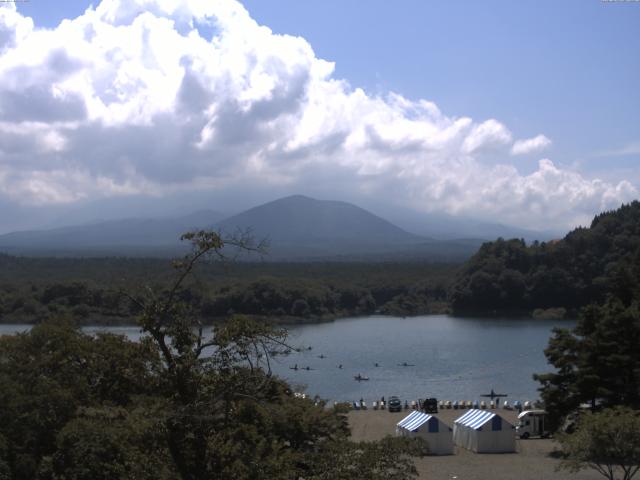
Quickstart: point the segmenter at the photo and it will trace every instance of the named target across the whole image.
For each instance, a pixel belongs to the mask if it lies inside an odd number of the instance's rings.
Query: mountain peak
[[[219,225],[224,231],[251,228],[256,236],[267,237],[273,242],[281,245],[312,244],[316,245],[349,243],[355,245],[377,244],[386,245],[416,243],[422,241],[422,238],[407,232],[387,221],[361,208],[346,202],[319,200],[303,195],[291,195],[257,206],[223,221]]]

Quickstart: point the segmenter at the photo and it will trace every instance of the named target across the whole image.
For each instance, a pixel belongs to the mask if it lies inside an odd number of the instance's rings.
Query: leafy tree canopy
[[[619,407],[611,409],[607,409],[595,414],[587,413],[579,421],[576,431],[571,434],[563,434],[558,437],[565,457],[560,467],[572,472],[576,472],[584,468],[591,468],[597,471],[609,480],[631,480],[640,470],[640,411]]]
[[[453,312],[495,314],[515,312],[524,313],[540,309],[562,308],[571,313],[577,313],[580,308],[592,302],[601,303],[612,293],[628,300],[638,288],[637,278],[640,273],[637,266],[640,261],[640,202],[635,201],[616,210],[596,215],[589,228],[576,228],[561,240],[542,243],[535,242],[528,247],[523,240],[513,239],[485,243],[460,271],[449,291],[449,298]]]

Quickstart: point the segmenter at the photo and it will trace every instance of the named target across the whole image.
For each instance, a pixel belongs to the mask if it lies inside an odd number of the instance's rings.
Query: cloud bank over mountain
[[[53,29],[41,29],[7,2],[0,6],[0,203],[19,206],[43,206],[131,195],[162,196],[175,193],[217,189],[236,193],[260,187],[302,193],[310,186],[324,191],[327,198],[374,198],[422,211],[482,216],[533,228],[567,227],[638,196],[637,187],[625,180],[601,181],[542,159],[525,174],[515,167],[513,155],[530,155],[550,146],[551,141],[542,134],[528,139],[515,139],[509,128],[498,120],[447,116],[432,101],[408,99],[396,92],[376,96],[333,76],[334,63],[318,58],[305,38],[274,34],[268,27],[258,25],[240,3],[230,0],[207,2],[195,0],[103,0],[99,5]]]

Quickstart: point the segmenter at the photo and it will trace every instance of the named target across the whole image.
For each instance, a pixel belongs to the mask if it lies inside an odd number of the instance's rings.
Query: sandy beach
[[[415,460],[421,478],[433,480],[542,480],[594,480],[602,478],[596,471],[585,470],[575,474],[555,470],[560,461],[548,455],[558,447],[552,439],[537,439],[521,440],[517,439],[516,444],[517,453],[503,454],[477,454],[455,446],[455,454],[446,456],[431,456]],[[410,412],[410,410],[391,413],[385,410],[370,410],[363,411],[351,411],[348,416],[354,441],[370,441],[380,439],[387,435],[395,435],[395,425]],[[466,412],[465,410],[444,409],[436,415],[443,421],[452,427],[455,419]],[[495,411],[512,424],[516,422],[517,412],[499,409]]]

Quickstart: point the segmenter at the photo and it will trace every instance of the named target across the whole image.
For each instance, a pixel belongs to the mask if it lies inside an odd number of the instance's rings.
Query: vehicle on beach
[[[389,398],[388,403],[388,411],[391,412],[398,412],[402,410],[402,403],[400,399],[396,396],[393,396]]]
[[[551,432],[546,427],[547,423],[546,420],[547,412],[543,410],[527,410],[522,412],[518,416],[518,420],[516,424],[516,432],[521,439],[527,439],[534,436],[542,437],[543,438],[550,435]]]

